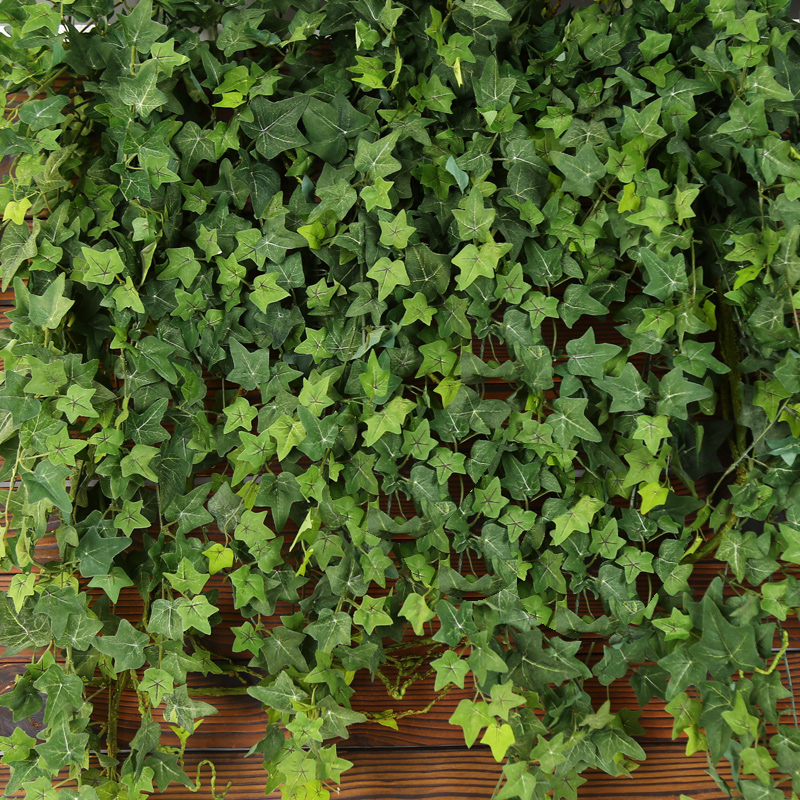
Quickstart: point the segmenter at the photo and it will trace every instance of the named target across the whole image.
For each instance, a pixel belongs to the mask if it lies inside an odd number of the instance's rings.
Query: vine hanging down
[[[0,71],[5,97],[0,149],[11,169],[0,186],[0,280],[16,304],[1,335],[0,433],[3,570],[14,575],[0,604],[0,641],[7,655],[33,653],[1,700],[18,722],[43,710],[43,725],[33,737],[21,726],[0,742],[11,775],[7,789],[35,800],[85,800],[139,800],[176,782],[197,789],[205,774],[220,793],[213,764],[188,775],[184,751],[199,722],[215,712],[214,694],[239,693],[264,706],[268,724],[253,750],[286,800],[325,799],[349,766],[332,741],[367,720],[396,727],[412,710],[390,711],[412,683],[434,677],[430,704],[450,702],[468,747],[480,741],[504,767],[497,799],[574,798],[587,768],[627,775],[644,758],[636,710],[593,704],[586,683],[631,682],[639,705],[663,701],[690,753],[706,752],[711,773],[732,797],[773,800],[800,794],[800,731],[784,672],[800,601],[800,292],[799,28],[782,0],[629,0],[561,12],[543,0],[207,0],[0,1]],[[350,705],[361,673],[387,687],[387,706],[366,715]],[[120,704],[133,696],[141,718],[131,737],[118,731]]]

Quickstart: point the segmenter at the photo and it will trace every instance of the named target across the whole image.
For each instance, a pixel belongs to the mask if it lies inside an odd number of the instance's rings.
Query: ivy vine
[[[398,699],[414,681],[435,675],[434,703],[454,688],[470,690],[449,720],[505,764],[496,799],[574,798],[586,768],[627,775],[644,758],[636,711],[594,706],[584,684],[631,680],[639,706],[661,698],[691,753],[706,752],[710,772],[730,797],[775,800],[800,793],[800,729],[782,670],[790,639],[782,626],[800,608],[800,321],[800,152],[800,31],[783,0],[617,0],[574,11],[540,0],[138,0],[1,1],[0,73],[5,97],[0,150],[12,166],[1,187],[0,278],[16,304],[1,335],[0,444],[3,517],[2,569],[15,573],[0,606],[0,641],[7,655],[34,653],[1,701],[18,721],[45,709],[37,739],[20,727],[0,741],[14,790],[34,800],[78,797],[55,778],[78,781],[80,800],[141,799],[175,781],[197,789],[201,775],[187,775],[183,752],[198,723],[217,709],[193,678],[227,671],[265,709],[269,723],[254,750],[286,800],[324,799],[349,765],[330,741],[369,719],[395,726],[405,713],[353,711],[353,675],[368,672]],[[239,618],[228,657],[212,645],[224,588]],[[142,723],[131,742],[117,740],[118,711],[124,693],[135,692]],[[714,556],[719,575],[700,593],[693,565]],[[177,733],[181,748],[163,743],[161,718]],[[108,704],[107,719],[92,712],[98,696]]]

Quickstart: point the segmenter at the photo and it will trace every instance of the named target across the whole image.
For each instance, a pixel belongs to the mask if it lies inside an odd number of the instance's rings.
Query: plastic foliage
[[[0,605],[0,638],[7,654],[36,653],[0,701],[20,720],[45,709],[37,739],[19,728],[1,743],[13,790],[41,800],[79,795],[50,787],[56,775],[78,779],[81,799],[141,798],[174,782],[197,788],[185,769],[183,749],[197,725],[215,711],[213,690],[197,691],[197,677],[231,674],[236,691],[262,703],[269,722],[254,751],[285,798],[325,798],[349,765],[330,741],[369,719],[397,726],[398,712],[352,710],[353,677],[369,673],[398,698],[413,680],[435,675],[435,697],[466,688],[449,721],[504,763],[497,799],[574,798],[586,768],[627,775],[644,758],[636,710],[593,705],[585,684],[631,682],[639,707],[660,698],[690,754],[703,751],[720,786],[747,800],[774,800],[800,791],[800,737],[782,670],[788,639],[781,625],[800,607],[800,335],[800,153],[795,149],[800,98],[800,30],[782,0],[627,0],[564,13],[536,0],[256,0],[252,2],[64,0],[61,4],[2,0],[0,70],[6,97],[0,148],[12,169],[0,188],[2,286],[17,298],[2,340],[3,570],[15,572]],[[131,742],[117,740],[120,701],[134,691],[142,720]],[[236,617],[232,646],[219,637],[222,604]],[[720,569],[710,582],[692,571],[713,555]],[[162,743],[162,719],[183,746]]]

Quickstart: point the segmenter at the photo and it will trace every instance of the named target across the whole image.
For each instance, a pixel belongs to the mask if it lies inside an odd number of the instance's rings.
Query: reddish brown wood
[[[222,746],[249,748],[263,736],[266,720],[259,702],[245,694],[214,697],[200,692],[211,686],[241,686],[240,682],[227,676],[196,677],[190,680],[191,694],[215,706],[219,713],[207,718],[190,740],[190,750]],[[374,722],[352,726],[347,744],[368,747],[409,746],[460,746],[464,743],[460,728],[450,725],[448,720],[461,699],[475,697],[473,685],[468,681],[464,689],[454,688],[425,714],[413,714],[399,719],[397,731]],[[353,709],[374,715],[388,709],[401,713],[423,709],[434,696],[432,676],[411,685],[402,700],[391,699],[381,681],[371,681],[368,674],[359,672],[354,681]],[[596,679],[588,679],[584,685],[596,708],[610,698],[612,711],[639,708],[631,683],[625,680],[616,681],[611,687],[602,686]],[[650,740],[671,740],[673,719],[664,708],[664,702],[656,699],[642,709],[639,721]],[[133,690],[123,693],[119,715],[119,737],[122,742],[129,742],[139,728],[140,718],[137,700]],[[792,684],[796,703],[800,707],[800,652],[793,651],[777,664],[785,686],[789,686],[786,676],[787,666],[795,679]],[[14,677],[25,669],[21,663],[0,664],[0,692],[13,686]],[[104,721],[107,714],[107,696],[105,692],[94,698],[94,717],[98,722]],[[13,726],[9,712],[0,707],[0,735],[8,735]],[[778,703],[788,725],[791,721],[792,699],[786,698]],[[33,734],[40,720],[35,717],[22,723]],[[165,723],[165,742],[174,745],[177,741]],[[594,653],[589,663],[596,663],[599,653]]]
[[[353,767],[344,774],[337,800],[489,800],[500,776],[500,768],[486,748],[477,745],[471,750],[460,748],[437,750],[410,748],[372,749],[368,750],[339,747],[339,754],[353,763]],[[621,797],[631,800],[676,800],[680,794],[688,794],[696,800],[722,800],[725,796],[708,775],[705,759],[701,756],[686,757],[681,746],[671,742],[644,742],[647,760],[633,772],[633,777],[606,775],[593,770],[584,773],[585,782],[578,791],[579,800],[611,800]],[[207,758],[216,765],[216,790],[221,791],[230,782],[226,800],[258,800],[263,797],[266,775],[257,758],[244,759],[244,753],[198,752],[187,754],[186,767],[192,777],[196,775],[197,765]],[[159,796],[165,800],[211,800],[210,770],[206,765],[201,771],[201,785],[198,793],[174,784]],[[277,800],[281,795],[277,792],[268,796],[270,800]],[[0,766],[0,786],[3,782],[4,768]]]
[[[209,590],[216,590],[219,594],[217,603],[222,619],[211,636],[201,637],[202,644],[213,653],[221,657],[242,658],[232,651],[234,637],[231,628],[242,624],[243,620],[239,611],[235,609],[231,585],[223,575],[215,575],[210,578],[207,584]],[[714,560],[706,560],[695,564],[689,582],[695,597],[701,597],[713,579],[725,570],[725,564]],[[119,602],[113,609],[116,614],[128,619],[135,624],[140,621],[143,610],[142,599],[134,589],[127,589],[121,593]],[[780,625],[789,635],[791,648],[800,648],[800,620],[794,615]],[[596,618],[604,613],[600,600],[590,599],[587,605],[582,599],[577,608],[580,614],[588,614]],[[280,617],[298,610],[297,605],[278,603],[274,616],[263,621],[269,626],[280,624]],[[29,660],[29,654],[23,653],[12,656],[5,656],[0,649],[0,661],[23,662]],[[0,591],[7,591],[13,573],[0,573]],[[385,594],[392,588],[389,584],[385,589],[374,585],[370,589],[370,595],[380,596]],[[785,565],[785,569],[789,574],[800,575],[800,565]],[[595,642],[595,648],[601,643],[600,637],[590,634],[583,637],[587,643]],[[473,559],[477,574],[483,574],[486,569],[480,559]],[[731,597],[735,591],[726,585],[724,594]],[[775,647],[780,646],[780,635],[776,628]],[[103,594],[98,590],[87,590],[95,596]],[[50,556],[58,554],[53,542]],[[570,607],[574,608],[574,598],[569,598]]]
[[[398,732],[373,722],[354,726],[347,741],[340,743],[340,752],[356,765],[345,777],[340,800],[434,798],[490,798],[500,770],[486,748],[464,749],[461,730],[447,722],[460,699],[475,696],[469,684],[464,690],[454,689],[427,713],[401,718]],[[672,720],[661,701],[653,701],[643,709],[639,720],[649,738],[642,740],[649,758],[634,774],[634,780],[590,772],[579,792],[580,799],[605,800],[625,794],[631,800],[676,800],[681,792],[699,800],[718,800],[724,796],[707,775],[703,756],[686,757],[684,740],[672,741]],[[263,735],[266,719],[258,702],[246,695],[209,696],[196,694],[216,706],[219,714],[207,718],[189,741],[187,762],[193,775],[197,764],[209,756],[217,765],[217,791],[232,781],[228,799],[239,800],[262,797],[266,776],[257,759],[245,759],[241,749],[250,747]],[[373,714],[390,708],[397,712],[423,708],[434,695],[432,676],[411,686],[401,701],[390,698],[382,684],[360,673],[354,683],[353,708]],[[597,341],[625,346],[628,342],[617,329],[618,324],[611,315],[603,320],[582,318],[570,330],[560,321],[545,328],[545,340],[562,355],[567,342],[583,335],[591,325]],[[222,623],[202,643],[220,657],[233,657],[231,627],[243,621],[234,607],[230,587],[222,576],[213,577],[208,588],[218,588]],[[592,678],[585,686],[596,707],[610,698],[612,710],[638,707],[631,685],[622,679],[607,689]],[[137,732],[140,717],[135,693],[127,690],[121,700],[118,734],[123,745]],[[698,598],[724,566],[713,561],[696,564],[690,583]],[[505,363],[510,357],[506,344],[496,339],[473,342],[472,351],[476,356]],[[0,691],[9,686],[31,655],[21,654],[0,660]],[[162,797],[177,800],[211,797],[208,767],[203,768],[201,789],[196,795],[179,786],[170,787]],[[141,619],[142,603],[136,592],[126,591],[115,612],[134,621]],[[507,382],[492,380],[485,382],[485,397],[505,399],[513,388]],[[53,537],[44,538],[36,551],[39,563],[59,559]],[[194,690],[236,684],[229,679],[215,676],[191,681]],[[12,291],[0,292],[0,329],[9,326],[5,311],[14,307]],[[792,647],[800,649],[800,623],[795,617],[784,624]],[[95,719],[102,720],[107,712],[107,697],[103,692],[94,699]],[[213,408],[220,382],[208,375],[208,408]],[[13,725],[5,709],[0,709],[0,735],[9,733]],[[787,655],[790,671],[800,676],[800,651]],[[38,731],[42,719],[36,717],[19,722],[33,735]],[[697,482],[701,498],[715,483],[709,475]],[[393,512],[414,515],[414,503],[405,499]],[[592,600],[580,613],[602,614],[601,603]],[[602,641],[593,636],[595,648],[589,660],[594,663],[602,653]],[[284,603],[269,624],[277,624],[279,615],[295,610]],[[7,590],[10,575],[0,575],[0,590]],[[474,559],[476,574],[483,574],[485,566],[480,559]],[[640,354],[633,361],[642,368],[647,356]],[[677,480],[672,487],[679,494],[687,491]],[[166,731],[164,742],[178,744],[174,736]],[[290,521],[285,535],[293,536],[296,528]],[[800,704],[800,679],[793,688]],[[790,709],[790,701],[782,701],[781,708]],[[5,774],[0,766],[0,789]],[[209,527],[209,536],[216,536],[215,528]],[[222,746],[227,752],[210,752]],[[552,401],[556,391],[546,393]]]

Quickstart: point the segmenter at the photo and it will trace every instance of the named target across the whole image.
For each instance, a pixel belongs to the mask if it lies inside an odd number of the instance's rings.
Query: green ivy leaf
[[[29,100],[21,105],[18,113],[20,121],[27,125],[31,131],[38,131],[55,125],[62,121],[63,117],[60,112],[69,102],[67,98],[63,96],[53,96],[40,100]]]
[[[604,503],[600,500],[592,497],[584,496],[568,511],[560,515],[553,520],[556,526],[552,539],[554,545],[562,544],[574,531],[588,532],[591,524],[597,512],[603,507]]]
[[[474,701],[467,699],[462,699],[458,706],[449,719],[450,724],[458,725],[463,729],[465,741],[468,747],[472,746],[483,728],[496,722],[488,710],[488,705],[482,701]]]
[[[472,16],[478,18],[487,18],[491,20],[510,22],[512,18],[508,11],[496,0],[458,0],[458,6],[463,9]]]
[[[273,682],[265,687],[261,685],[248,687],[248,693],[268,707],[283,712],[289,712],[293,710],[295,703],[300,703],[308,698],[308,694],[294,684],[286,671],[281,671]]]
[[[586,144],[573,156],[555,151],[551,156],[554,164],[565,177],[563,188],[565,192],[573,193],[577,196],[589,196],[593,194],[597,181],[606,175],[606,167],[598,158],[591,145]]]
[[[375,280],[378,285],[378,299],[383,300],[391,294],[397,286],[410,286],[410,280],[404,262],[400,260],[392,260],[386,257],[382,257],[376,261],[367,273],[367,276]]]
[[[481,743],[489,745],[494,759],[498,762],[502,762],[508,750],[516,741],[512,727],[507,723],[496,723],[488,725],[481,739]]]
[[[29,294],[29,316],[32,323],[52,330],[57,328],[69,310],[74,304],[73,300],[64,297],[65,283],[65,275],[59,275],[48,287],[42,295]]]
[[[178,610],[179,600],[172,600],[158,599],[153,602],[147,627],[150,633],[165,637],[166,639],[181,640],[185,630],[185,624]]]
[[[129,106],[134,113],[147,120],[152,112],[164,106],[168,101],[168,96],[157,88],[158,78],[158,63],[154,60],[150,60],[141,65],[134,77],[124,77],[119,80],[119,99],[122,104]]]
[[[71,474],[71,470],[63,465],[55,465],[48,461],[42,460],[37,465],[34,471],[23,475],[22,481],[26,488],[29,503],[35,503],[45,501],[59,509],[68,521],[72,512],[72,502],[66,490],[65,485],[66,478]]]
[[[305,632],[317,641],[319,652],[329,653],[338,645],[349,645],[351,637],[351,616],[342,612],[334,612],[330,609],[323,609],[317,620],[306,627]]]
[[[83,703],[84,684],[79,676],[65,673],[64,669],[58,664],[52,664],[34,683],[37,689],[47,695],[47,701],[45,706],[44,721],[49,724],[63,714],[69,716],[68,712],[80,709]]]
[[[687,419],[689,403],[702,401],[712,396],[713,391],[706,386],[694,383],[684,379],[681,368],[675,368],[662,378],[659,389],[660,399],[658,403],[658,414],[668,416],[673,416],[679,419]]]
[[[647,273],[649,281],[645,288],[646,292],[660,300],[667,300],[677,292],[688,290],[688,281],[683,256],[677,254],[667,261],[663,260],[652,251],[643,247],[640,251],[640,257]]]
[[[252,115],[253,121],[241,120],[241,130],[254,140],[257,151],[268,159],[273,159],[284,151],[306,145],[308,141],[296,126],[307,106],[307,98],[300,96],[274,102],[257,96],[249,106],[249,111]]]
[[[138,690],[147,694],[151,703],[155,707],[160,706],[166,696],[172,694],[174,690],[174,684],[172,674],[162,669],[151,667],[146,669],[139,683]]]
[[[736,626],[727,621],[711,596],[707,596],[703,602],[703,620],[702,637],[700,642],[691,646],[690,653],[714,676],[726,676],[739,669],[747,671],[763,668],[763,663],[757,652],[755,642],[755,632],[751,626]]]
[[[130,453],[121,459],[120,464],[120,468],[123,476],[127,477],[135,475],[139,475],[155,482],[159,480],[157,475],[150,466],[150,462],[157,456],[159,452],[158,448],[146,445],[137,445],[132,446]]]
[[[145,663],[145,648],[150,642],[150,636],[138,630],[127,620],[120,620],[115,636],[105,635],[96,639],[95,646],[100,652],[114,659],[114,671],[118,673],[132,669],[137,669]]]
[[[627,363],[618,377],[608,376],[594,379],[598,386],[612,398],[610,409],[612,413],[628,411],[638,411],[645,407],[646,401],[650,394],[649,390],[632,363]],[[659,414],[663,410],[659,406]]]
[[[257,389],[263,384],[265,384],[270,380],[269,361],[269,352],[265,350],[258,350],[251,352],[236,340],[232,339],[230,343],[230,349],[234,367],[228,374],[228,380],[239,385],[248,392]]]
[[[172,694],[166,695],[165,708],[163,714],[166,721],[180,726],[190,732],[194,730],[194,720],[217,714],[218,710],[213,706],[203,701],[193,699],[188,696],[188,687],[179,685]]]
[[[82,763],[84,755],[90,734],[72,730],[68,714],[56,719],[48,728],[48,737],[44,743],[36,745],[35,749],[47,767],[55,774],[65,766]]]
[[[126,15],[120,16],[120,23],[128,46],[144,53],[149,53],[153,45],[167,30],[167,26],[153,20],[153,7],[152,0],[143,0]]]
[[[424,624],[435,618],[435,612],[429,608],[423,596],[415,593],[410,593],[406,598],[400,610],[401,615],[411,622],[414,633],[418,636],[424,635]]]
[[[652,455],[657,455],[663,440],[668,439],[671,435],[667,417],[659,415],[654,417],[649,415],[641,414],[636,419],[636,429],[632,434],[632,438],[643,441]]]
[[[565,398],[557,398],[553,403],[554,413],[548,417],[548,424],[552,427],[554,439],[563,447],[568,447],[576,438],[591,442],[599,442],[603,439],[596,427],[589,422],[584,413],[589,401],[584,398]]]
[[[493,242],[487,242],[478,247],[472,244],[466,245],[451,261],[460,269],[460,274],[457,280],[457,289],[463,290],[469,287],[480,277],[493,278],[500,260],[512,247],[508,244],[497,244]]]
[[[596,344],[594,330],[590,327],[583,336],[567,343],[566,349],[570,357],[567,367],[571,374],[599,378],[603,377],[603,365],[619,353],[623,349],[616,345],[608,344]]]
[[[469,671],[468,663],[462,659],[452,650],[448,650],[439,658],[430,663],[436,672],[436,677],[434,689],[438,692],[449,684],[454,684],[459,688],[463,688],[466,676]]]
[[[91,402],[91,398],[95,395],[96,390],[83,387],[76,385],[69,386],[66,396],[59,399],[56,403],[56,407],[65,414],[70,422],[73,423],[80,417],[95,418],[99,417],[99,413],[96,411]]]
[[[205,595],[197,594],[190,598],[186,597],[180,599],[177,606],[177,612],[183,621],[185,629],[194,628],[199,631],[208,635],[211,633],[211,626],[209,620],[218,609],[210,603]]]
[[[364,442],[369,446],[373,445],[387,433],[400,433],[405,419],[416,404],[412,401],[399,397],[395,397],[382,409],[375,412],[366,419],[367,430],[364,436]]]

